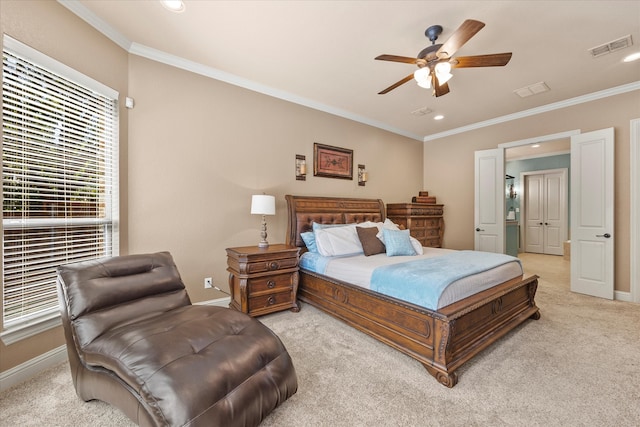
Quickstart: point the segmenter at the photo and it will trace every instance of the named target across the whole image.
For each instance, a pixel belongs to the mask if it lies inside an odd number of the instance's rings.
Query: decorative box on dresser
[[[401,225],[410,230],[410,235],[420,241],[424,247],[442,247],[442,243],[444,231],[443,208],[444,205],[432,203],[415,203],[395,203],[387,204],[387,217],[396,224]],[[428,198],[435,200],[436,198]]]
[[[231,301],[229,307],[253,316],[257,316],[283,310],[290,309],[295,312],[299,311],[297,300],[297,293],[299,277],[298,269],[299,255],[300,248],[281,244],[272,244],[266,248],[261,248],[254,246],[227,248],[227,262],[229,274],[229,286],[231,294]]]

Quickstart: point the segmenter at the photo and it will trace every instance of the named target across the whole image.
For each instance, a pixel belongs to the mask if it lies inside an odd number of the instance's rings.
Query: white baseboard
[[[224,307],[228,307],[230,302],[230,297],[224,297],[222,298],[194,303],[194,305],[210,305]]]
[[[0,392],[4,391],[15,385],[27,380],[32,377],[47,369],[63,362],[67,360],[67,354],[66,345],[62,345],[6,371],[0,373]]]
[[[630,292],[620,291],[614,291],[614,299],[616,300],[628,302],[632,302],[633,301]]]

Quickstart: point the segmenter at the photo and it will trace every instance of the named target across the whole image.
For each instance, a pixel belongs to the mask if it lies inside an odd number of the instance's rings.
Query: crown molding
[[[465,126],[434,134],[425,136],[423,141],[425,142],[490,126],[535,115],[557,110],[584,103],[637,90],[640,89],[640,81],[636,81],[628,84],[622,85],[596,92],[572,98],[511,114],[495,118]]]

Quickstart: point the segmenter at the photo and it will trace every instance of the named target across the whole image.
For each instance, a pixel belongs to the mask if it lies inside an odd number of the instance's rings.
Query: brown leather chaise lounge
[[[277,336],[257,320],[237,311],[221,307],[201,305],[192,305],[171,255],[165,251],[157,254],[123,256],[66,265],[58,268],[58,292],[73,383],[79,397],[86,401],[97,399],[113,404],[140,426],[256,426],[274,409],[297,391],[297,378],[290,356]]]

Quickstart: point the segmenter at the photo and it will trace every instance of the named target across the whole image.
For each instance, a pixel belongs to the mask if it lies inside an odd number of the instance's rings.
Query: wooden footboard
[[[299,299],[316,307],[419,361],[439,382],[448,387],[453,387],[457,382],[456,370],[464,363],[501,337],[529,318],[539,319],[539,312],[534,300],[537,284],[537,275],[522,280],[515,279],[460,301],[436,312],[355,286],[303,270],[300,275]]]

